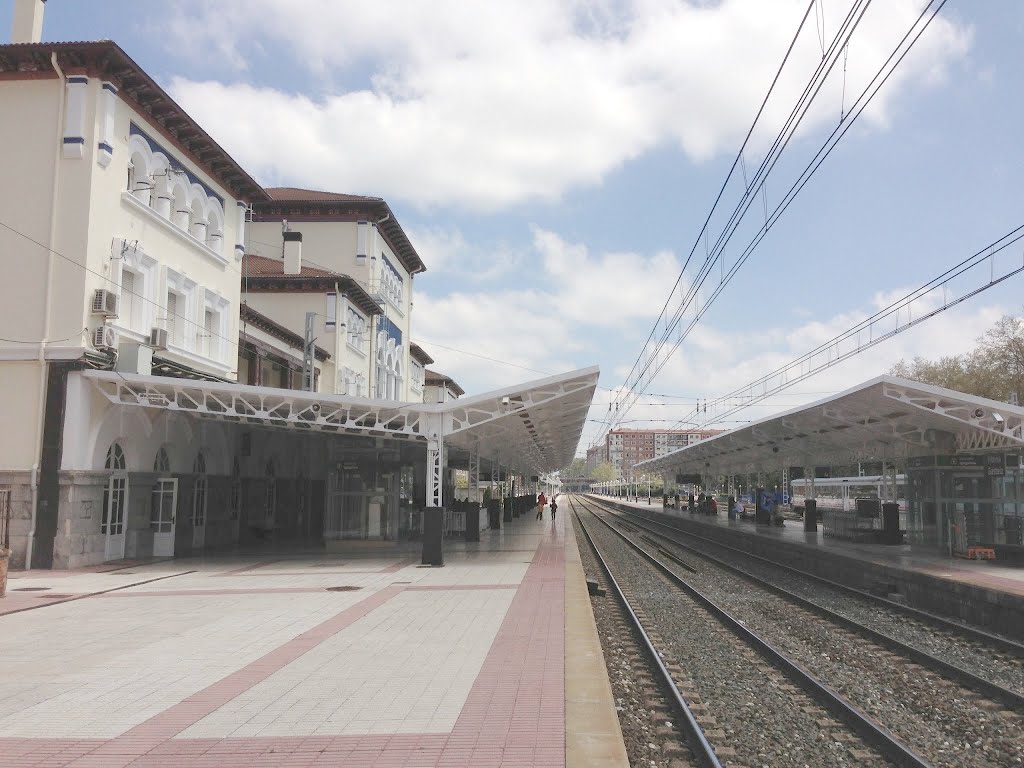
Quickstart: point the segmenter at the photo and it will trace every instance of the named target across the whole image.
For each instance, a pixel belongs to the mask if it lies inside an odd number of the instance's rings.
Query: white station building
[[[0,284],[0,428],[0,515],[9,515],[13,567],[73,567],[126,558],[176,556],[246,547],[328,546],[348,540],[397,540],[416,522],[409,511],[443,507],[452,466],[469,469],[474,487],[522,477],[516,487],[570,463],[596,385],[597,370],[587,369],[470,398],[451,380],[428,384],[429,354],[412,343],[413,277],[426,269],[391,210],[381,198],[260,186],[114,42],[42,43],[43,0],[16,0],[12,44],[0,46],[0,98],[10,119],[0,121],[0,164],[8,181],[0,192],[0,261],[7,279]]]

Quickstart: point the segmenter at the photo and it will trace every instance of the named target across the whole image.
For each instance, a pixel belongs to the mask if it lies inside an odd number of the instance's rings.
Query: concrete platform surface
[[[538,522],[530,514],[496,531],[483,531],[480,544],[446,542],[444,568],[420,567],[418,554],[407,550],[162,561],[59,573],[42,571],[13,574],[8,598],[0,600],[0,766],[321,766],[626,766],[625,754],[569,517]]]

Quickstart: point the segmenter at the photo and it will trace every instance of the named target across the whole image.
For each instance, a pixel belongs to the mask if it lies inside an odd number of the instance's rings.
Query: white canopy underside
[[[775,416],[769,417],[634,466],[634,472],[662,474],[683,473],[730,474],[770,470],[791,466],[812,466],[866,460],[898,460],[910,457],[972,451],[1018,449],[1024,446],[1024,408],[891,376],[881,376],[830,398]]]
[[[224,383],[118,373],[111,371],[87,371],[82,373],[109,401],[117,405],[161,409],[267,428],[391,438],[427,443],[427,423],[441,420],[444,443],[454,463],[464,460],[471,452],[480,455],[485,470],[498,466],[527,474],[549,473],[569,465],[573,458],[598,381],[599,368],[591,367],[440,404],[408,403]]]

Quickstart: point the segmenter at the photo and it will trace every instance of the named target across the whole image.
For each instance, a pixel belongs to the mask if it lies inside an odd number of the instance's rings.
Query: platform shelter
[[[242,548],[328,547],[345,542],[388,542],[418,534],[424,509],[442,509],[451,501],[453,465],[469,469],[470,493],[480,499],[485,485],[494,494],[529,493],[539,476],[570,464],[597,384],[598,369],[593,367],[441,403],[414,403],[96,370],[70,374],[62,440],[58,523],[53,545],[54,567],[69,568],[128,558],[173,557]],[[36,521],[18,520],[12,532],[16,566],[30,560]]]
[[[836,395],[775,416],[768,417],[635,466],[634,472],[660,474],[667,487],[677,480],[703,479],[706,487],[713,485],[710,478],[723,478],[727,489],[734,489],[737,476],[749,476],[756,487],[763,487],[766,472],[781,472],[784,478],[802,470],[809,499],[815,499],[815,467],[873,462],[882,463],[882,502],[897,503],[897,476],[905,477],[906,509],[902,510],[906,538],[912,545],[962,556],[974,551],[991,550],[1007,559],[1021,555],[1024,524],[1024,471],[1020,459],[1024,444],[1024,411],[1022,407],[891,376],[880,376]]]

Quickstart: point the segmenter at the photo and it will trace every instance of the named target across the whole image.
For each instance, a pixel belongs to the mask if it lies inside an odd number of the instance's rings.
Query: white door
[[[175,514],[177,490],[177,478],[161,478],[156,481],[156,485],[152,491],[151,514],[151,529],[153,533],[153,555],[157,557],[172,557],[174,553],[175,521]]]
[[[193,550],[201,550],[205,545],[205,534],[207,510],[207,478],[204,474],[196,478],[193,490],[192,509],[192,523],[193,529],[192,546]]]
[[[110,477],[104,493],[104,503],[101,531],[106,534],[105,545],[105,561],[123,559],[125,555],[125,534],[127,511],[128,489],[128,478],[126,473],[116,473]]]

